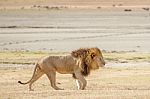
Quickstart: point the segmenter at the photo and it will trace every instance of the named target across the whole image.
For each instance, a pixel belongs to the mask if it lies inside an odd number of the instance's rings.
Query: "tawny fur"
[[[81,90],[85,89],[87,83],[84,77],[90,74],[90,70],[98,69],[99,67],[103,67],[105,64],[101,51],[97,48],[83,48],[71,52],[71,54],[66,56],[48,56],[44,57],[38,61],[34,70],[34,72],[32,77],[28,82],[24,83],[20,81],[18,81],[18,83],[23,84],[28,84],[29,82],[29,89],[32,90],[34,90],[31,87],[34,82],[38,79],[44,74],[46,74],[50,81],[52,87],[57,90],[62,90],[62,89],[56,86],[56,72],[63,74],[72,74],[73,76],[77,81],[79,86],[78,85],[78,89],[82,89]]]

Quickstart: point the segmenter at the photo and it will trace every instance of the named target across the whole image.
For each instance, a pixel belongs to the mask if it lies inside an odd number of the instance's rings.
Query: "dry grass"
[[[21,51],[17,51],[9,52],[11,51],[6,51],[4,52],[0,52],[0,63],[9,64],[33,64],[40,58],[44,56],[51,55],[63,55],[68,53],[61,53],[57,52],[59,53],[55,53],[41,52],[31,52]]]
[[[104,53],[104,55],[106,59],[106,60],[113,61],[137,61],[135,62],[139,61],[138,62],[146,61],[150,61],[150,53],[144,53],[130,52],[116,52],[114,53]]]
[[[0,52],[0,63],[11,64],[33,64],[40,58],[47,55],[65,55],[69,53],[62,53],[58,52],[54,53],[42,52],[31,52],[15,51],[13,52],[7,51],[3,52]],[[110,53],[104,53],[104,57],[106,61],[110,61],[123,62],[127,62],[132,61],[141,62],[145,61],[150,62],[150,53],[145,53],[129,52],[114,52]]]

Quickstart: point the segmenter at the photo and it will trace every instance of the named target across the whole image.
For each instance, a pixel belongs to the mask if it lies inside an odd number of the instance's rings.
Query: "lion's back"
[[[76,63],[75,59],[71,56],[67,55],[68,56],[47,56],[42,58],[38,63],[40,64],[41,68],[46,69],[52,69],[57,71],[61,73],[66,73],[73,72],[76,65]]]

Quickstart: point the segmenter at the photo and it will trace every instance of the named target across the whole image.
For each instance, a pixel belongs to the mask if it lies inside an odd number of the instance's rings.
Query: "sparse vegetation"
[[[124,11],[125,11],[129,12],[133,10],[129,9],[124,9]]]
[[[144,53],[130,52],[119,52],[121,53],[116,52],[114,53],[104,53],[105,59],[109,61],[118,61],[118,62],[122,60],[131,61],[137,61],[135,62],[140,61],[140,62],[143,61],[149,61],[150,59],[150,53]]]
[[[36,52],[22,51],[11,51],[13,52],[9,51],[3,51],[5,52],[0,52],[0,63],[9,64],[34,64],[37,60],[38,59],[41,57],[48,55],[63,55],[68,53],[61,53],[57,52],[55,53],[41,52]]]
[[[3,51],[5,52],[0,52],[0,63],[9,64],[34,64],[37,60],[38,59],[41,57],[48,55],[63,55],[68,54],[67,52],[63,53],[62,51],[62,53],[58,52],[55,53],[51,52],[53,53],[45,52],[37,52],[21,51],[12,51],[14,52],[8,51]],[[121,62],[126,62],[130,61],[135,62],[142,62],[146,61],[149,62],[150,60],[150,53],[145,53],[129,52],[104,52],[104,57],[106,61],[113,61],[123,63]]]
[[[98,6],[100,7],[97,7],[97,9],[101,9],[103,7]]]
[[[67,9],[67,7],[65,6],[54,6],[42,5],[34,5],[30,7],[33,9],[41,9],[52,10],[56,10]]]
[[[150,9],[150,8],[145,7],[141,9],[144,9],[142,10],[149,11]]]

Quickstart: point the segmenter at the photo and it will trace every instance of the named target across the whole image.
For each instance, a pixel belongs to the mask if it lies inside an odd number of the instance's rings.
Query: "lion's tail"
[[[36,71],[39,66],[40,65],[36,64],[32,77],[29,81],[23,83],[23,82],[19,81],[17,82],[24,85],[30,83],[34,76]]]

